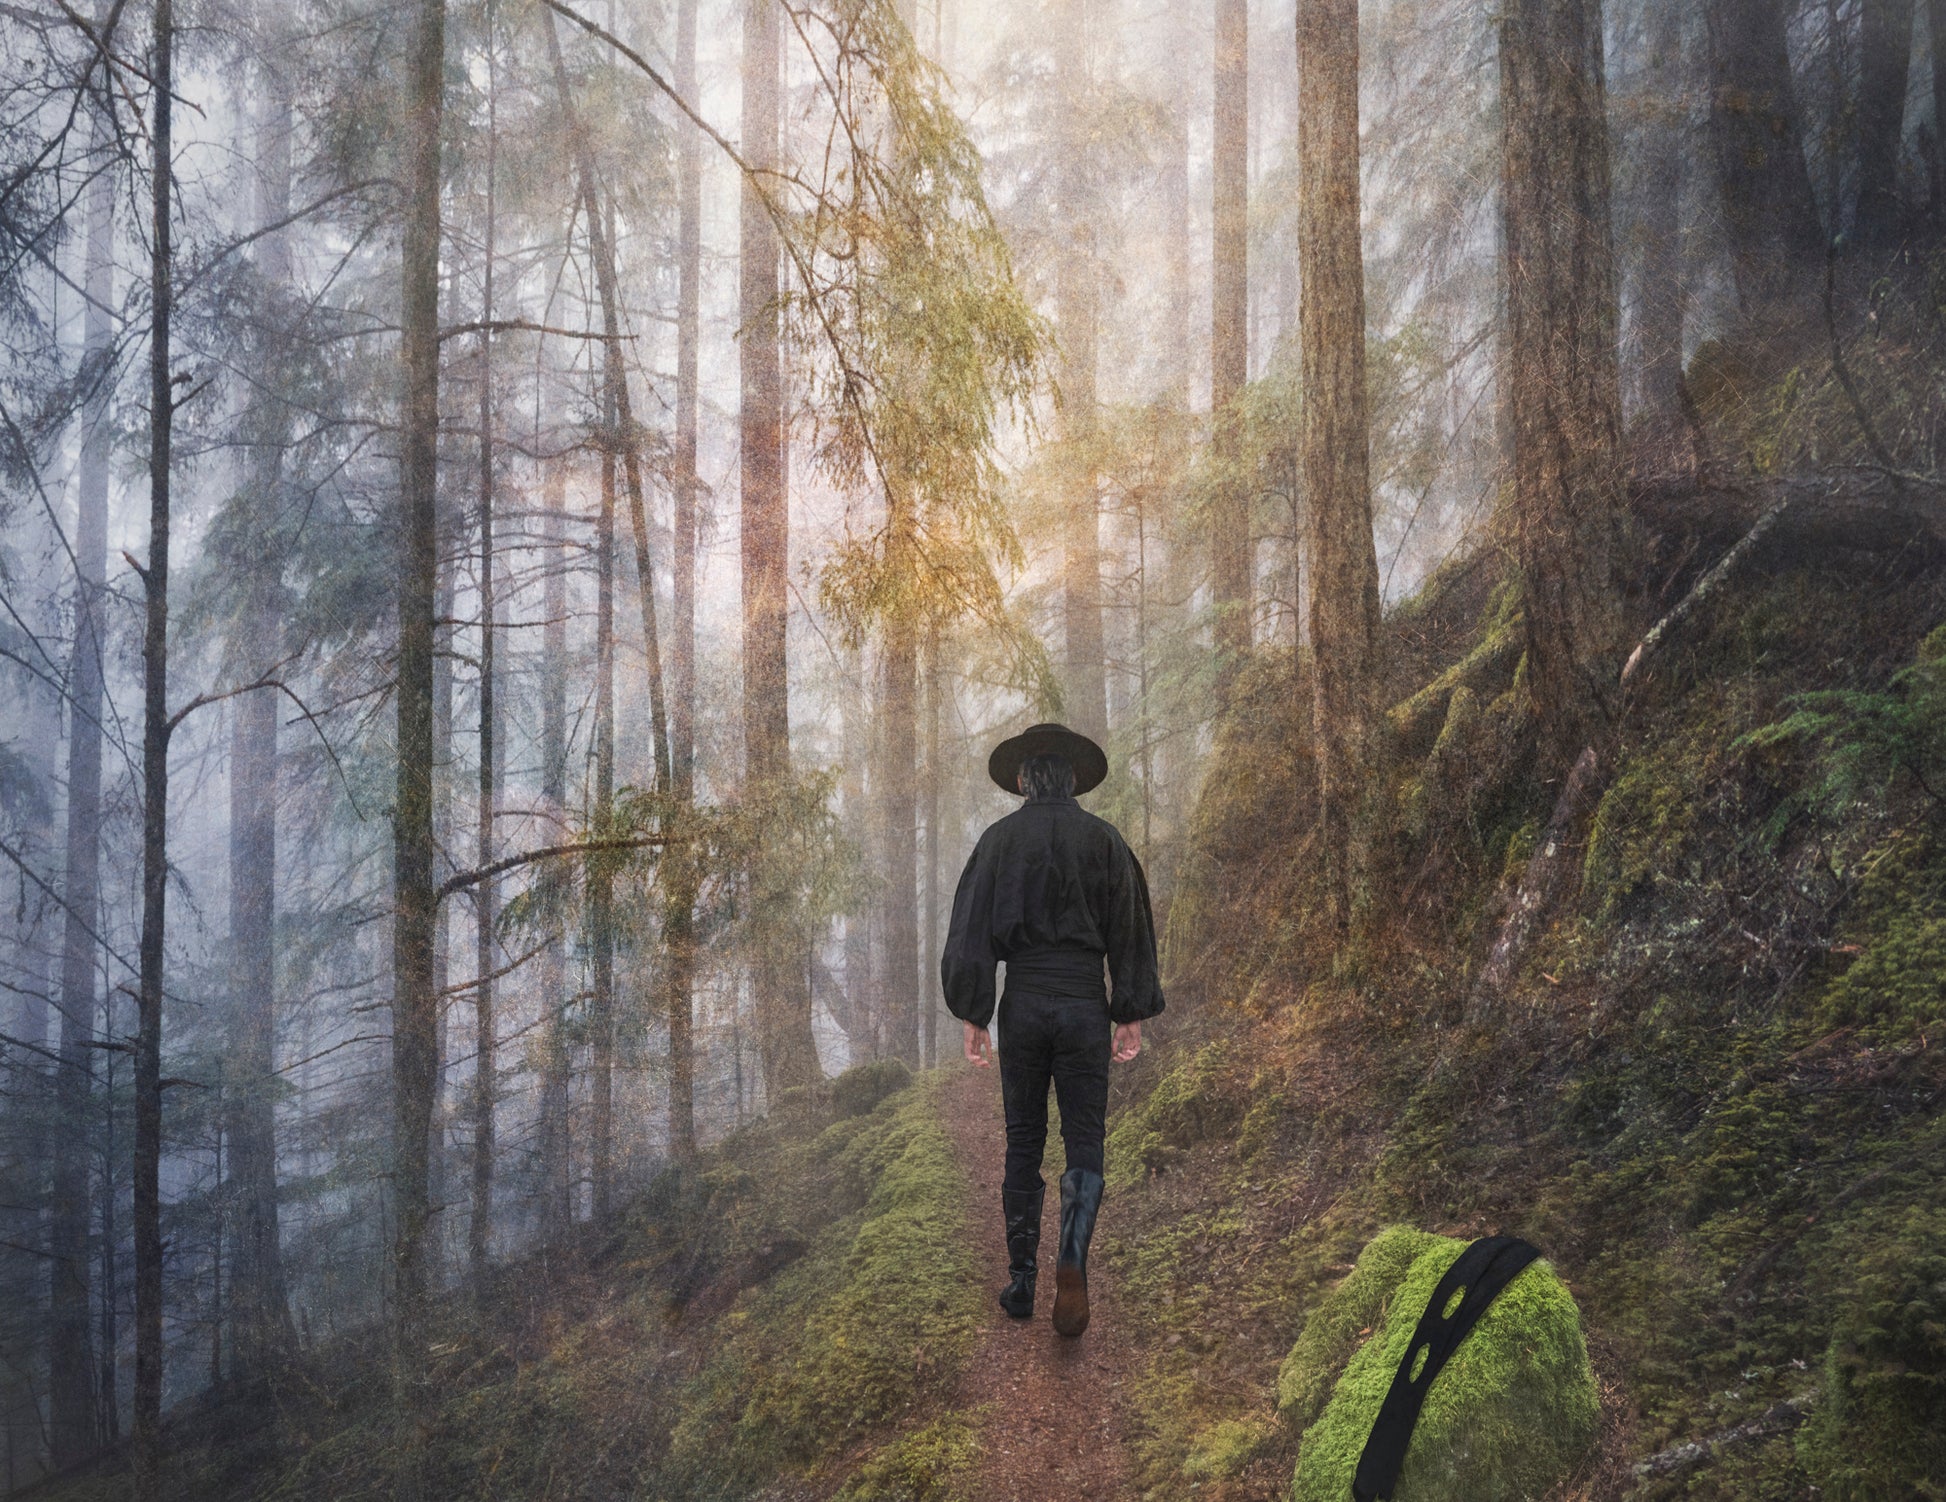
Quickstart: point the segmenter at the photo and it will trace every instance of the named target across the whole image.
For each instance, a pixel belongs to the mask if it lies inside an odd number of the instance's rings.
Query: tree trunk
[[[1866,249],[1882,252],[1898,241],[1905,222],[1899,180],[1915,12],[1914,0],[1863,0],[1860,46],[1860,82],[1858,104],[1858,198],[1855,219],[1856,238]]]
[[[1213,189],[1211,413],[1218,490],[1212,521],[1212,587],[1223,682],[1230,682],[1252,644],[1253,589],[1248,480],[1240,471],[1242,436],[1236,398],[1248,379],[1248,185],[1249,179],[1248,0],[1216,0],[1213,145]]]
[[[491,6],[486,17],[487,124],[483,286],[480,343],[479,589],[480,593],[479,744],[476,859],[480,869],[487,869],[495,858],[494,822],[500,782],[496,689],[496,628],[492,333],[496,239],[497,99]],[[486,1290],[492,1242],[497,1068],[495,1001],[497,882],[489,875],[475,887],[475,1063],[472,1100],[471,1212],[468,1235],[468,1277],[477,1298]]]
[[[1639,225],[1641,245],[1634,320],[1636,424],[1635,463],[1644,472],[1667,472],[1687,447],[1682,402],[1684,333],[1687,299],[1680,213],[1687,145],[1682,109],[1687,83],[1683,41],[1683,9],[1672,2],[1654,6],[1648,25],[1644,107],[1649,116],[1643,128]]]
[[[920,981],[924,1018],[922,1062],[932,1068],[939,1064],[938,1028],[942,1001],[937,960],[941,947],[941,871],[940,788],[946,774],[941,762],[940,733],[944,676],[941,666],[941,632],[936,621],[929,629],[926,653],[925,837],[924,856],[924,939],[920,957]]]
[[[1186,103],[1179,101],[1170,110],[1160,195],[1165,219],[1165,283],[1167,290],[1168,328],[1172,349],[1167,398],[1179,415],[1190,410],[1193,367],[1192,307],[1193,303],[1190,281],[1190,144]]]
[[[1099,312],[1099,272],[1096,261],[1098,203],[1095,185],[1096,158],[1084,137],[1077,135],[1061,144],[1062,248],[1057,252],[1056,285],[1057,324],[1062,354],[1059,377],[1065,501],[1063,583],[1065,720],[1074,728],[1099,740],[1107,733],[1105,650],[1103,631],[1097,459],[1097,379]],[[1072,96],[1065,109],[1071,117],[1084,110],[1089,73],[1086,43],[1092,14],[1088,0],[1065,0],[1060,24],[1062,77]]]
[[[768,821],[778,816],[777,800],[790,776],[787,640],[789,543],[778,303],[779,243],[757,187],[746,177],[741,187],[739,292],[740,460],[745,802]],[[806,972],[791,913],[779,910],[774,896],[750,916],[760,934],[754,975],[766,1098],[819,1077]],[[744,0],[741,151],[746,162],[759,172],[779,166],[780,9],[772,0]]]
[[[1608,715],[1622,633],[1617,577],[1621,492],[1617,306],[1611,242],[1601,14],[1599,0],[1516,0],[1503,14],[1500,44],[1504,124],[1504,202],[1508,300],[1507,399],[1513,446],[1510,528],[1523,581],[1528,681],[1550,765],[1569,765]]]
[[[88,1156],[97,998],[96,977],[101,805],[101,717],[103,708],[104,598],[112,393],[114,184],[105,168],[89,186],[85,287],[87,300],[83,361],[94,384],[84,409],[77,490],[75,627],[68,688],[66,851],[55,1131],[49,1234],[51,1269],[49,1411],[50,1461],[57,1471],[79,1463],[94,1449],[96,1436],[88,1244],[90,1193]],[[97,115],[93,127],[92,154],[99,160],[107,155],[111,127]]]
[[[608,1220],[613,1204],[613,1072],[616,1023],[614,970],[615,930],[613,891],[614,861],[598,853],[589,857],[587,878],[592,958],[590,1021],[592,1067],[590,1141],[591,1216],[599,1224]],[[604,443],[600,458],[600,511],[598,539],[597,646],[595,717],[595,786],[593,826],[597,839],[613,836],[615,775],[614,616],[616,457],[612,443]],[[603,381],[603,430],[612,435],[617,421],[615,388]]]
[[[172,126],[173,0],[156,0],[152,52],[154,102],[152,188],[150,391],[150,543],[145,573],[143,804],[143,899],[139,957],[139,1013],[134,1074],[135,1115],[133,1225],[135,1285],[134,1492],[138,1502],[151,1502],[159,1496],[163,1359],[163,1248],[160,1211],[161,1101],[160,1065],[167,878],[168,749],[171,729],[167,700],[170,497],[174,395],[170,366],[172,293]]]
[[[566,806],[567,647],[565,571],[567,567],[564,509],[566,484],[564,461],[557,459],[548,464],[544,484],[544,597],[541,776],[541,802],[544,815],[556,829],[564,822]],[[567,1037],[566,966],[562,934],[552,932],[541,962],[541,990],[548,1010],[542,1032],[540,1139],[543,1236],[556,1243],[572,1225],[569,1112],[570,1066]]]
[[[401,272],[404,395],[398,559],[397,760],[394,830],[393,1060],[394,1341],[396,1402],[403,1440],[397,1489],[401,1498],[417,1498],[430,1407],[426,1359],[429,1134],[439,1069],[433,959],[437,911],[433,814],[433,655],[436,606],[440,203],[445,11],[443,0],[417,0],[407,65],[408,102],[404,130],[405,216]]]
[[[1298,136],[1301,406],[1299,441],[1302,490],[1307,502],[1311,591],[1308,615],[1321,820],[1330,916],[1340,932],[1347,928],[1368,879],[1371,830],[1359,807],[1360,789],[1374,780],[1379,590],[1371,516],[1365,350],[1365,303],[1360,221],[1358,0],[1300,0],[1297,15],[1297,52],[1303,103]]]
[[[688,811],[694,800],[695,632],[695,563],[697,543],[698,350],[701,264],[700,137],[692,123],[679,125],[678,155],[677,348],[673,539],[670,752],[673,797],[680,810]],[[695,1151],[693,1018],[695,962],[694,921],[696,886],[694,856],[686,845],[665,851],[665,977],[669,1060],[668,1142],[670,1154],[685,1158]],[[684,99],[696,99],[697,0],[677,0],[676,90]]]
[[[1930,211],[1935,231],[1946,222],[1946,0],[1927,0],[1931,85],[1933,105],[1930,168]]]
[[[1712,81],[1710,124],[1725,222],[1740,300],[1746,317],[1765,317],[1776,301],[1804,289],[1804,268],[1821,260],[1822,239],[1803,150],[1801,124],[1786,42],[1787,0],[1706,0],[1705,11]]]
[[[228,1052],[230,1168],[235,1223],[232,1273],[233,1373],[244,1380],[260,1377],[287,1352],[294,1338],[281,1256],[275,1123],[276,834],[278,789],[278,691],[265,688],[236,701],[231,769],[230,902],[232,1035]],[[288,424],[274,396],[261,405],[251,458],[257,499],[277,540],[250,580],[234,670],[245,682],[262,675],[283,655],[281,590],[283,471]],[[262,117],[258,221],[265,226],[281,225],[290,213],[292,105],[288,79],[268,67],[263,76],[267,97]],[[289,235],[271,228],[258,243],[258,270],[266,288],[287,289],[291,274]]]
[[[876,817],[868,797],[868,769],[871,759],[871,722],[866,669],[860,653],[852,652],[844,659],[845,687],[840,706],[844,769],[841,784],[842,809],[851,837],[870,849],[869,832]],[[866,901],[845,916],[844,963],[845,1014],[840,1020],[847,1036],[850,1062],[856,1064],[870,1058],[874,1050],[872,1020],[877,1011],[875,981],[873,973],[870,914],[876,902]]]
[[[899,609],[887,623],[885,641],[884,768],[883,810],[886,821],[885,866],[887,1053],[912,1065],[919,1065],[919,966],[917,863],[917,634],[910,609]],[[890,530],[910,538],[911,501],[894,499]],[[897,553],[909,556],[913,543],[897,544]]]

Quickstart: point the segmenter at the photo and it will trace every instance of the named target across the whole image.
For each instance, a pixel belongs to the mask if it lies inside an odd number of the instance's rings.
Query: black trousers
[[[1058,1101],[1067,1168],[1101,1172],[1111,1050],[1111,1031],[1105,999],[1056,998],[1009,989],[999,1003],[999,1060],[1007,1138],[1003,1188],[1029,1193],[1042,1184],[1041,1171],[1047,1133],[1048,1093],[1051,1080]]]

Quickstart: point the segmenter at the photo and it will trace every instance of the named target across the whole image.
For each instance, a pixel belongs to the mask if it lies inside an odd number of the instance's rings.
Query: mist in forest
[[[657,1176],[851,1065],[957,1059],[937,964],[955,881],[979,830],[1013,806],[984,770],[996,740],[1054,719],[1100,739],[1112,774],[1088,806],[1120,827],[1146,870],[1169,963],[1206,941],[1168,916],[1196,870],[1205,777],[1230,778],[1224,715],[1288,714],[1307,728],[1329,923],[1352,934],[1382,877],[1367,774],[1387,753],[1380,623],[1445,567],[1497,550],[1520,582],[1535,778],[1553,787],[1611,722],[1640,583],[1626,494],[1822,466],[1897,477],[1935,470],[1939,429],[1928,277],[1946,208],[1946,9],[1934,0],[1295,0],[262,0],[21,0],[0,10],[0,1403],[9,1492],[129,1442],[137,1495],[155,1495],[164,1414],[349,1341],[384,1353],[404,1412],[425,1397],[428,1311],[493,1289],[493,1271],[612,1224]],[[1788,412],[1755,410],[1798,363],[1813,371]]]

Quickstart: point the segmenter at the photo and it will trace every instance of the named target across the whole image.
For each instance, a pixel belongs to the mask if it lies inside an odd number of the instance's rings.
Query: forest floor
[[[1076,1340],[1055,1335],[1050,1321],[1058,1227],[1058,1189],[1050,1181],[1043,1227],[1041,1289],[1034,1319],[1016,1321],[1002,1314],[993,1300],[1008,1277],[1000,1198],[1005,1137],[996,1072],[968,1067],[955,1071],[942,1100],[956,1159],[972,1199],[967,1219],[976,1243],[988,1319],[953,1406],[982,1415],[975,1472],[960,1483],[970,1502],[1021,1502],[1025,1499],[1112,1499],[1131,1495],[1131,1468],[1124,1440],[1128,1424],[1121,1394],[1140,1364],[1118,1310],[1113,1277],[1097,1256],[1090,1267],[1091,1328]],[[1050,1141],[1051,1169],[1058,1169],[1059,1143]]]

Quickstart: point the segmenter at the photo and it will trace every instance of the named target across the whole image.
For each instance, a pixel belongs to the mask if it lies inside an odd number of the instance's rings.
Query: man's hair
[[[1031,757],[1024,761],[1020,769],[1021,789],[1030,799],[1073,798],[1076,778],[1072,765],[1066,756],[1055,754],[1043,754]]]

